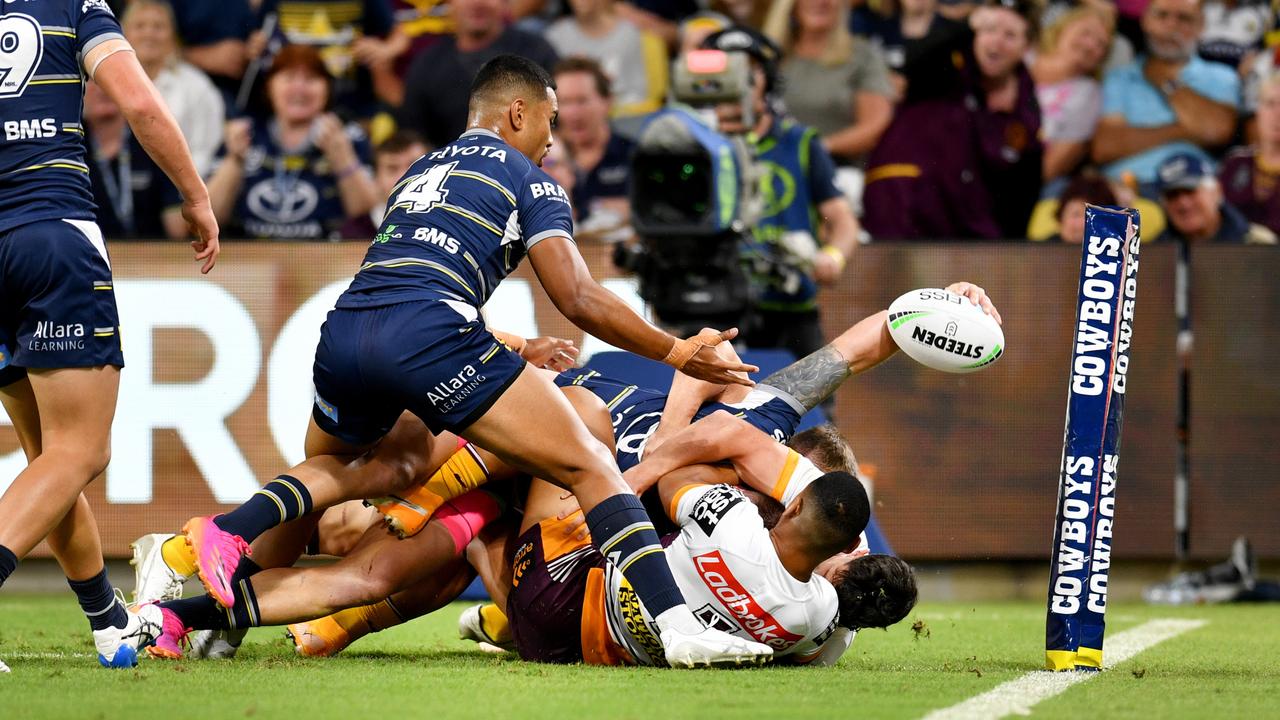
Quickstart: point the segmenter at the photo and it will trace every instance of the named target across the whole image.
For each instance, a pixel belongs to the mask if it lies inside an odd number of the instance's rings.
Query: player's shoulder
[[[693,523],[706,537],[718,540],[732,536],[735,541],[751,536],[751,531],[767,532],[757,509],[739,489],[728,485],[720,484],[701,490],[691,498],[692,504],[687,506],[687,514]]]

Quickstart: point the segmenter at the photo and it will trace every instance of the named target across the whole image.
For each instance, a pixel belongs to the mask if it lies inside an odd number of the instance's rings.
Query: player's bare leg
[[[151,608],[139,614],[128,613],[116,598],[106,575],[97,525],[82,490],[106,468],[110,453],[109,439],[119,381],[119,368],[109,367],[29,371],[26,378],[0,389],[0,399],[12,420],[29,463],[0,500],[0,543],[16,559],[26,555],[41,540],[46,538],[90,622],[101,664],[119,667],[136,665],[136,652],[159,632],[159,612]]]
[[[223,516],[193,518],[184,528],[196,569],[205,588],[223,607],[232,608],[236,602],[233,588],[242,556],[248,549],[245,537],[252,541],[269,529],[347,500],[383,495],[397,490],[411,482],[429,462],[435,444],[432,435],[420,421],[410,416],[402,416],[390,433],[377,443],[353,445],[326,433],[312,420],[309,425],[306,441],[307,460],[270,483],[239,508]],[[310,532],[291,534],[284,530],[284,539],[292,539],[291,547],[279,555],[285,559],[296,558]]]
[[[592,437],[567,400],[548,378],[527,367],[479,420],[462,432],[465,436],[527,474],[549,479],[573,492],[582,507],[594,540],[604,556],[614,558],[660,626],[668,661],[677,667],[739,662],[762,662],[773,655],[770,648],[706,628],[688,610],[671,573],[657,536],[642,505],[624,482],[608,447]]]

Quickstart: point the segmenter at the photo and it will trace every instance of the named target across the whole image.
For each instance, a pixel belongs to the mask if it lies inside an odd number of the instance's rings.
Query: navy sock
[[[231,512],[216,517],[214,522],[220,529],[239,536],[250,543],[270,528],[298,518],[311,512],[312,502],[309,492],[300,480],[286,475],[281,475],[256,492],[250,499]]]
[[[672,575],[656,532],[640,500],[632,494],[619,494],[606,499],[591,510],[586,517],[591,536],[602,554],[621,570],[650,614],[656,617],[670,608],[684,604],[684,599]]]
[[[251,580],[247,577],[234,582],[232,586],[235,600],[234,608],[226,612],[230,613],[230,629],[245,629],[261,625],[256,596],[253,590]]]
[[[86,580],[76,581],[68,579],[68,583],[75,594],[93,630],[101,630],[109,627],[124,628],[128,620],[124,605],[117,600],[104,568],[96,575]]]
[[[241,590],[240,583],[263,569],[246,556],[241,561],[232,579],[236,607],[229,611],[222,607],[210,596],[206,595],[163,603],[162,606],[174,612],[183,621],[184,626],[194,629],[222,630],[255,626],[251,621],[257,617],[256,597],[249,591],[249,601],[245,597],[246,593]],[[250,601],[253,611],[251,619],[249,611]]]
[[[171,611],[179,617],[185,627],[195,629],[224,630],[229,629],[229,621],[228,612],[217,603],[211,596],[204,595],[197,597],[187,598],[161,603],[161,607]]]
[[[18,559],[14,553],[7,547],[0,545],[0,586],[3,586],[8,577],[15,571],[18,563]]]

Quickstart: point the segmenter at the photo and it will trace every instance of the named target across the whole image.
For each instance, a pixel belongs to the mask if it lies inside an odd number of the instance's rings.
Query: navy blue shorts
[[[108,257],[101,233],[94,222],[79,220],[48,220],[29,223],[0,233],[0,387],[25,378],[26,368],[42,369],[111,366],[124,367],[119,334],[119,321]]]
[[[445,430],[460,434],[481,417],[516,379],[526,362],[494,337],[479,318],[470,321],[443,301],[425,300],[372,308],[331,310],[323,326],[312,373],[316,392],[313,417],[322,430],[348,443],[366,445],[386,435],[404,410],[414,413],[435,433]]]

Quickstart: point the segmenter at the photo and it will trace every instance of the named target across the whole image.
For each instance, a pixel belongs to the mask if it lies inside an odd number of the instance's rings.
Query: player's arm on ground
[[[176,186],[183,197],[182,215],[197,234],[192,244],[198,260],[203,260],[202,271],[206,273],[214,267],[219,251],[219,229],[211,208],[209,194],[196,168],[189,149],[176,121],[137,60],[128,42],[120,37],[97,44],[84,55],[83,64],[85,71],[121,109],[132,131],[149,155]]]
[[[795,665],[818,666],[834,666],[851,645],[855,635],[854,631],[838,626],[825,641],[815,649],[793,653],[777,658],[776,661]]]
[[[751,381],[740,374],[757,371],[756,367],[737,362],[728,362],[714,352],[714,345],[737,336],[736,328],[719,333],[704,332],[690,339],[678,339],[650,324],[613,293],[599,285],[592,277],[576,246],[568,236],[556,235],[541,239],[529,249],[528,256],[536,274],[557,309],[578,327],[608,343],[642,356],[664,362],[691,376],[712,382],[751,385]]]

